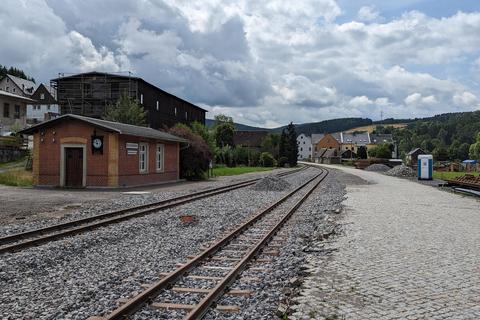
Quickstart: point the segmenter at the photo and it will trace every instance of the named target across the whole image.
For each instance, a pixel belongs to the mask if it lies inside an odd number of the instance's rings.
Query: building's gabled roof
[[[21,100],[28,103],[35,102],[36,102],[35,100],[22,96],[18,95],[8,92],[1,90],[0,91],[0,95],[11,98],[15,98],[16,99]]]
[[[342,132],[337,132],[335,133],[331,133],[330,135],[334,137],[339,143],[342,143]]]
[[[33,96],[34,96],[38,93],[36,92],[42,88],[42,87],[46,89],[44,90],[51,96],[52,100],[55,100],[56,102],[56,90],[53,88],[42,83],[39,83],[41,84],[37,87],[32,95]],[[38,99],[37,97],[36,99]]]
[[[18,87],[21,90],[26,94],[28,95],[32,95],[35,90],[36,86],[36,84],[32,81],[21,78],[9,74],[5,75],[10,78]]]
[[[312,134],[311,137],[312,144],[316,144],[326,135],[324,134]]]
[[[328,149],[326,148],[321,148],[316,152],[315,153],[315,157],[322,157],[324,154]]]
[[[407,153],[409,154],[406,155],[412,155],[418,152],[425,153],[421,148],[416,148],[414,149]]]
[[[366,145],[370,143],[370,137],[368,132],[342,132],[341,135],[341,143],[346,144]]]
[[[50,80],[53,81],[58,82],[59,80],[64,79],[73,78],[85,75],[86,76],[90,76],[94,75],[114,77],[121,78],[128,78],[140,81],[164,93],[169,96],[182,101],[190,105],[203,111],[207,112],[207,110],[196,105],[190,102],[161,89],[154,85],[148,82],[142,78],[134,76],[120,74],[110,73],[105,72],[91,71],[92,72],[87,72],[83,73],[67,75],[68,76],[63,76]]]
[[[337,157],[337,150],[335,149],[327,149],[323,154],[321,157],[324,158],[328,158]]]
[[[391,134],[370,134],[370,140],[372,144],[389,143],[393,143],[393,135]]]
[[[50,120],[20,131],[21,134],[32,134],[37,130],[57,122],[63,121],[69,119],[79,120],[108,131],[116,132],[122,135],[127,135],[148,138],[169,141],[187,143],[188,140],[175,136],[174,135],[147,127],[138,126],[116,122],[87,117],[73,114],[66,114],[54,119]]]

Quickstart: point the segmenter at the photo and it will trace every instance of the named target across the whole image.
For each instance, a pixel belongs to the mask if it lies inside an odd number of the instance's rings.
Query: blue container
[[[433,178],[433,156],[431,155],[419,155],[418,158],[418,179],[421,180],[432,180]]]

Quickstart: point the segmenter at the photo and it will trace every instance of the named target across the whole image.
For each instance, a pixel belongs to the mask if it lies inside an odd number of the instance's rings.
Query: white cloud
[[[358,12],[357,17],[357,18],[362,21],[367,21],[365,22],[373,21],[379,18],[380,16],[379,12],[373,7],[371,6],[362,6]]]
[[[349,101],[349,105],[350,105],[353,107],[364,107],[369,105],[373,103],[368,97],[364,96],[356,96]]]
[[[412,106],[419,105],[432,105],[438,103],[438,102],[434,95],[424,96],[423,95],[417,92],[407,96],[404,100],[405,104],[408,105],[414,105]]]
[[[465,92],[456,94],[453,97],[453,101],[456,105],[465,106],[471,106],[478,103],[478,100],[476,96],[470,92],[466,91]]]
[[[387,117],[407,117],[478,108],[478,89],[461,83],[474,83],[454,76],[443,79],[432,73],[420,71],[451,66],[472,68],[471,56],[480,56],[480,12],[459,13],[443,18],[434,18],[417,11],[406,12],[387,22],[373,6],[365,6],[358,11],[357,21],[337,22],[343,11],[335,0],[265,1],[244,0],[228,1],[146,0],[142,1],[108,0],[100,2],[92,0],[34,0],[26,2],[6,0],[0,8],[0,26],[4,30],[0,52],[3,64],[14,65],[45,81],[55,77],[58,72],[72,72],[94,70],[130,70],[149,81],[210,110],[209,118],[222,111],[247,124],[272,126],[289,122],[307,122],[346,116],[379,117],[381,109]],[[472,63],[480,68],[480,58]]]

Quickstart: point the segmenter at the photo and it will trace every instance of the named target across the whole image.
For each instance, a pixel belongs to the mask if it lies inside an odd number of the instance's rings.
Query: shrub
[[[380,144],[373,148],[368,151],[369,157],[381,158],[385,158],[390,159],[392,150],[391,149],[391,145],[387,143],[383,144]]]
[[[168,130],[172,134],[187,139],[189,143],[188,147],[182,147],[180,153],[180,171],[183,178],[190,180],[194,180],[203,179],[209,168],[209,164],[213,156],[207,144],[203,138],[198,135],[194,134],[192,130],[188,128],[180,126],[176,126]]]
[[[264,152],[260,154],[260,164],[265,167],[271,167],[275,166],[276,162],[272,155],[271,154],[267,152]]]
[[[286,163],[287,165],[289,161],[287,157],[280,157],[278,161],[278,167],[285,167]]]
[[[233,151],[235,161],[236,165],[243,165],[248,166],[249,164],[249,152],[246,148],[240,147],[235,147]]]
[[[251,152],[250,150],[250,166],[260,166],[260,153],[261,152],[252,150]]]

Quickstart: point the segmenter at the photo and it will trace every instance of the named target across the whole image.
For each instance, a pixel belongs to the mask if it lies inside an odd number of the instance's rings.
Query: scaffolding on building
[[[138,99],[138,79],[132,76],[130,70],[125,72],[107,73],[94,72],[78,74],[70,73],[59,73],[57,79],[51,80],[50,85],[56,92],[61,114],[71,113],[94,117],[102,117],[109,106],[116,104],[122,94],[125,93],[134,99]]]

